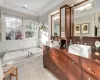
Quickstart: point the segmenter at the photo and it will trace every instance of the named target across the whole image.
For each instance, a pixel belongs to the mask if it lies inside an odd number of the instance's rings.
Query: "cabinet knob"
[[[59,61],[56,62],[59,63]]]
[[[91,80],[91,78],[88,78],[88,80]]]
[[[59,73],[58,69],[57,72],[58,73]]]
[[[91,69],[92,68],[88,68],[89,72]]]
[[[76,62],[72,61],[73,64]]]

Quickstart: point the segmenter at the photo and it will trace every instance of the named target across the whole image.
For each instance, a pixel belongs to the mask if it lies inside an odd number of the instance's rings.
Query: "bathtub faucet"
[[[34,54],[28,51],[28,58],[29,58]]]

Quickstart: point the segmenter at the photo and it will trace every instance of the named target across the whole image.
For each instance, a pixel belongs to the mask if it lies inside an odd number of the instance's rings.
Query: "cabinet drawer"
[[[68,80],[67,76],[68,75],[64,73],[61,69],[57,68],[56,72],[59,79],[62,80]]]
[[[100,79],[88,73],[89,72],[82,71],[82,80],[100,80]]]
[[[68,59],[68,79],[71,80],[81,80],[81,70],[80,66],[75,63],[75,62],[70,59]],[[85,80],[85,79],[84,78],[84,80]]]

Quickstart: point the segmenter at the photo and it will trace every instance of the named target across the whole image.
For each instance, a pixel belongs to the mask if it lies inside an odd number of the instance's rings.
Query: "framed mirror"
[[[51,15],[51,37],[59,37],[60,35],[60,13],[59,12],[53,15]]]
[[[0,25],[0,41],[1,43],[1,38],[2,28]]]
[[[99,7],[96,6],[100,6],[97,4],[99,3],[98,0],[96,0],[94,1],[83,4],[80,5],[76,7],[74,7],[74,36],[80,36],[80,35],[84,37],[100,37],[100,14]]]

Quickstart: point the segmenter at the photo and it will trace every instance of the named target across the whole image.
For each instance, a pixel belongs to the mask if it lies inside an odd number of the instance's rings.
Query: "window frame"
[[[18,20],[18,18],[21,22],[21,29],[18,30],[21,31],[21,36],[22,34],[21,39],[16,39],[15,35],[16,37],[15,33],[17,32],[15,32],[14,33],[14,37],[13,35],[14,38],[10,40],[22,40],[23,38],[23,19],[20,17],[18,17],[10,15],[2,15],[4,16],[4,20],[2,21],[4,21],[5,33],[5,40],[10,41],[6,39],[6,32],[7,34],[6,29],[7,31],[6,23],[11,23],[11,27],[9,29],[11,30],[12,29],[14,30],[13,31],[16,31],[16,29],[13,29],[12,26],[13,25],[14,25],[11,20],[11,22],[6,22],[6,17],[9,17],[13,19],[14,18]]]

